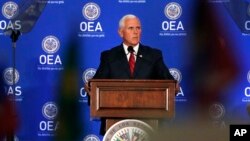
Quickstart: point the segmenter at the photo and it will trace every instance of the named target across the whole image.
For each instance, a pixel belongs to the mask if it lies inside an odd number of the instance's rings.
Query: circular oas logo
[[[12,19],[15,18],[15,17],[18,13],[18,5],[14,2],[13,2],[9,1],[11,2],[7,2],[3,5],[2,9],[2,13],[4,17],[8,19]]]
[[[44,51],[50,54],[54,53],[58,51],[60,47],[60,43],[57,37],[53,36],[49,35],[51,36],[47,36],[43,39],[42,43],[42,47]]]
[[[6,84],[9,85],[13,85],[13,81],[14,79],[14,84],[16,84],[19,80],[19,76],[20,78],[19,73],[15,68],[14,70],[14,74],[13,72],[13,68],[6,68],[4,71],[3,76]]]
[[[95,76],[96,71],[97,70],[93,68],[90,68],[86,69],[83,73],[82,78],[85,83],[87,83],[89,79],[93,78],[94,74]]]
[[[182,79],[182,77],[181,73],[178,69],[174,68],[170,68],[169,70],[171,74],[174,78],[174,79],[178,81],[178,83],[180,83]]]
[[[171,20],[175,20],[179,18],[180,17],[182,13],[182,9],[180,5],[179,4],[175,2],[172,2],[170,3],[165,6],[164,13],[167,18]]]
[[[250,84],[250,71],[248,71],[247,78],[247,79]]]
[[[85,19],[93,21],[93,20],[97,19],[100,15],[101,11],[99,5],[95,4],[97,3],[90,2],[90,3],[85,4],[82,10],[82,13],[85,18]]]
[[[146,123],[139,120],[129,119],[127,120],[123,120],[116,123],[109,128],[105,135],[103,139],[103,141],[151,141],[153,133],[153,131],[152,127],[147,124]]]
[[[42,112],[44,117],[49,120],[52,120],[56,118],[54,117],[56,117],[58,113],[58,109],[55,103],[53,102],[48,102],[44,104],[42,108]]]
[[[225,109],[223,105],[219,103],[216,103],[212,104],[209,108],[209,114],[211,118],[217,120],[223,118],[223,117],[225,113]]]
[[[100,139],[98,138],[99,137],[93,134],[89,134],[91,135],[87,135],[83,140],[84,141],[100,141]]]

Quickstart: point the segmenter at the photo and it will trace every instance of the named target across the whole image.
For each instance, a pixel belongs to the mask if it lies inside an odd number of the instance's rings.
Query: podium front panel
[[[99,79],[91,79],[90,82],[91,91],[90,95],[91,117],[94,118],[99,118],[103,117],[110,118],[110,117],[115,118],[170,118],[174,116],[174,110],[175,106],[174,103],[175,91],[175,87],[176,81],[170,80],[121,80]]]

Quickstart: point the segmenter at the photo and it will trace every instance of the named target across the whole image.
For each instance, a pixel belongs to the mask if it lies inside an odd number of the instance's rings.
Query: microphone
[[[127,49],[129,53],[131,53],[135,52],[132,46],[129,46]]]
[[[129,46],[127,49],[127,50],[129,53],[133,53],[136,57],[142,58],[144,56],[140,55],[142,54],[138,55],[133,52],[135,52],[132,46]]]
[[[16,42],[18,39],[18,38],[21,34],[22,33],[18,30],[12,30],[10,37],[12,40],[12,42]]]

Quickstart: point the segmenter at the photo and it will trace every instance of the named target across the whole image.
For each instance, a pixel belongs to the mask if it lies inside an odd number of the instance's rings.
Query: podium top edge
[[[89,79],[89,82],[143,82],[147,83],[151,82],[153,83],[155,82],[168,83],[172,82],[170,83],[177,83],[177,80],[164,80],[160,79],[162,80],[154,79]]]

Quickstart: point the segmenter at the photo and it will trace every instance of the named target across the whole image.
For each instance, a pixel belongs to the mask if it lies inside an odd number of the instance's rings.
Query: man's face
[[[128,46],[133,46],[137,45],[140,41],[141,35],[141,26],[140,21],[136,18],[127,18],[124,22],[124,26],[119,29],[119,34],[122,39],[123,37],[123,42]]]

